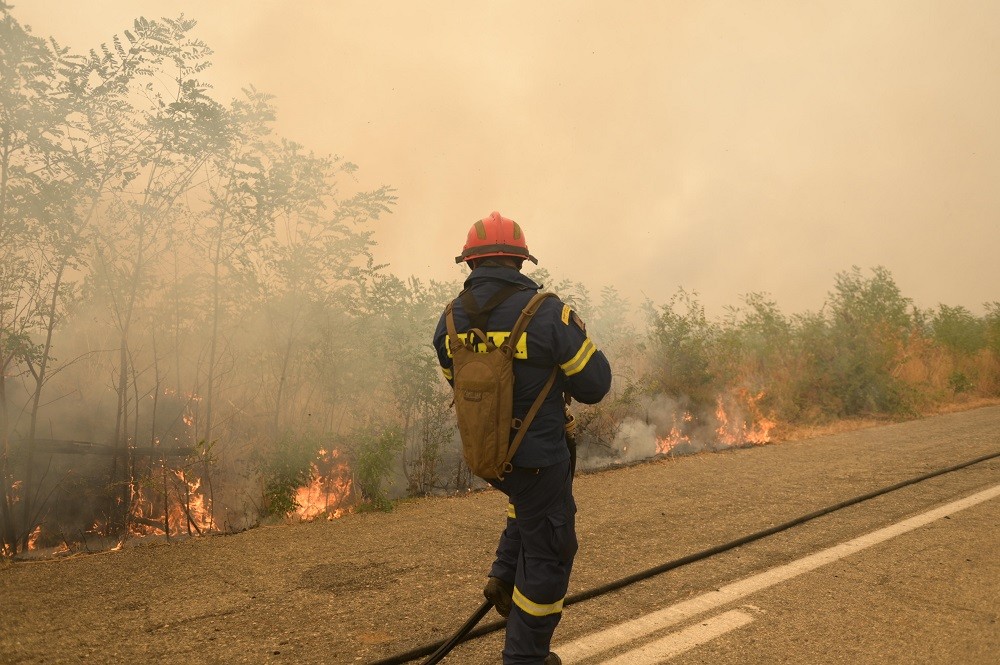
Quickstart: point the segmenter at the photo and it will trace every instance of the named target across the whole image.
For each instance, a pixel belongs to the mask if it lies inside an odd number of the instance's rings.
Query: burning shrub
[[[311,434],[299,434],[287,432],[274,442],[270,449],[256,455],[255,462],[262,484],[262,502],[260,508],[261,516],[283,516],[293,512],[299,505],[296,498],[298,489],[309,483],[312,470],[312,464],[318,452],[324,448],[323,442]]]
[[[329,520],[339,518],[350,509],[347,503],[352,491],[353,481],[349,467],[341,458],[341,450],[335,449],[329,451],[322,449],[317,452],[316,459],[310,463],[310,473],[306,483],[295,490],[294,507],[286,513],[289,517],[295,517],[304,521],[310,521],[324,516]]]

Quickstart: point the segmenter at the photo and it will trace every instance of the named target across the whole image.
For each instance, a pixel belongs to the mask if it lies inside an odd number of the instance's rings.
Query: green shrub
[[[353,468],[356,486],[367,504],[363,503],[358,506],[359,510],[371,509],[385,511],[391,510],[392,504],[388,496],[386,485],[398,455],[402,452],[404,440],[400,429],[395,426],[380,428],[365,428],[356,433],[354,438],[357,444],[355,450]]]
[[[666,304],[657,309],[647,302],[646,306],[650,329],[649,335],[654,364],[654,373],[649,382],[654,391],[673,397],[688,397],[694,405],[710,405],[714,403],[715,390],[713,386],[715,377],[710,369],[714,342],[717,336],[715,328],[707,319],[703,307],[695,298],[696,294],[691,294],[681,289]]]
[[[974,316],[970,311],[961,306],[951,307],[941,304],[931,322],[933,339],[955,353],[970,355],[987,346],[987,321]]]
[[[888,270],[883,267],[874,267],[872,277],[865,279],[856,266],[852,271],[838,274],[834,290],[828,302],[830,310],[830,331],[829,342],[832,346],[826,367],[812,367],[813,372],[828,372],[827,386],[840,406],[838,416],[855,416],[881,413],[900,414],[912,410],[905,386],[891,374],[899,351],[904,346],[913,324],[910,314],[912,302],[902,295]]]
[[[1000,360],[1000,301],[985,302],[986,314],[984,318],[984,331],[985,343],[994,355]]]
[[[956,369],[949,377],[948,383],[952,390],[957,394],[970,391],[974,385],[973,381],[963,372]]]

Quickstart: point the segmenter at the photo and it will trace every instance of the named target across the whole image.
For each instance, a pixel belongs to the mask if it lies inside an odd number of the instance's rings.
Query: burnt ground
[[[79,662],[364,663],[447,636],[481,603],[480,591],[505,514],[506,500],[499,492],[487,491],[466,496],[401,501],[392,513],[355,513],[331,522],[262,527],[238,534],[127,548],[121,551],[42,562],[0,563],[0,663],[66,663]],[[669,459],[577,477],[579,551],[570,594],[784,521],[838,501],[941,467],[1000,450],[1000,405],[970,411],[760,447]],[[644,610],[634,600],[655,593],[648,603],[672,602],[785,560],[795,548],[823,545],[937,504],[950,493],[995,484],[1000,476],[1000,461],[994,460],[955,474],[948,491],[930,481],[842,518],[826,517],[801,530],[812,542],[802,545],[780,538],[733,554],[722,573],[692,564],[668,580],[669,592],[638,589],[627,603],[614,595],[569,607],[557,637],[566,639]],[[1000,571],[995,552],[981,561],[987,610],[976,615],[996,632]],[[498,633],[459,649],[449,662],[497,663],[501,641]]]

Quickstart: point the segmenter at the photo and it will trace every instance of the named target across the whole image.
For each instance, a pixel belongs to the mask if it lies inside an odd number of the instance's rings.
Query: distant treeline
[[[5,553],[146,531],[171,533],[242,528],[301,507],[303,485],[327,480],[357,506],[388,508],[392,496],[463,490],[474,484],[457,451],[450,393],[428,342],[442,308],[461,285],[400,278],[372,260],[375,229],[396,204],[391,187],[356,192],[355,165],[340,157],[320,156],[276,134],[273,100],[252,88],[224,104],[200,78],[211,50],[192,35],[193,20],[140,20],[102,46],[82,55],[30,33],[3,7],[0,40],[0,548]],[[764,295],[752,294],[720,320],[708,320],[695,295],[681,291],[663,303],[645,303],[645,324],[613,287],[592,298],[584,285],[533,274],[578,310],[615,369],[615,387],[603,404],[579,410],[582,441],[604,446],[612,458],[617,431],[626,419],[647,418],[650,401],[665,395],[696,420],[725,394],[745,395],[754,405],[743,414],[799,423],[867,415],[908,415],[963,395],[1000,395],[1000,303],[987,303],[984,317],[957,306],[921,311],[900,293],[887,270],[875,268],[869,276],[856,269],[840,274],[821,312],[788,316]],[[197,516],[201,500],[211,507],[212,519]],[[65,454],[69,451],[102,450],[102,455]]]

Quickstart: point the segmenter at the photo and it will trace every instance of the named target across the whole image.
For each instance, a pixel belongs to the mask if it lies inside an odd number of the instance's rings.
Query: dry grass
[[[990,406],[1000,405],[1000,398],[994,397],[976,397],[974,396],[952,402],[937,405],[922,415],[931,415],[960,412]]]
[[[888,420],[871,418],[839,420],[835,422],[811,425],[789,425],[782,427],[775,437],[775,441],[783,441],[804,440],[824,436],[865,429],[885,424]]]
[[[915,418],[884,417],[880,418],[870,417],[866,418],[846,419],[827,423],[807,425],[782,425],[775,433],[774,442],[804,440],[824,436],[866,429],[904,420],[911,420]],[[951,402],[928,405],[917,417],[916,419],[941,414],[962,412],[985,407],[1000,405],[1000,398],[990,397],[969,396],[957,398]]]

